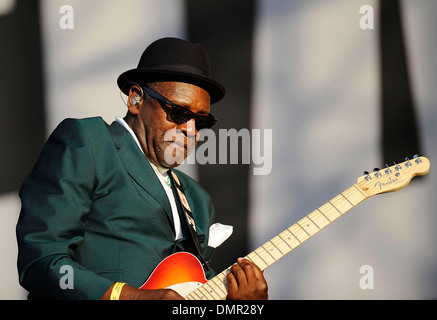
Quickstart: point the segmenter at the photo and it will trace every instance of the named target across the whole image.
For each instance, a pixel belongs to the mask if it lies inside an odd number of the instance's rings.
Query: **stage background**
[[[229,94],[211,110],[220,119],[216,129],[272,129],[272,169],[269,175],[254,176],[252,165],[238,164],[185,165],[183,169],[197,179],[213,197],[217,212],[217,221],[235,226],[234,235],[218,249],[212,265],[220,271],[352,185],[363,172],[417,153],[425,154],[433,163],[437,157],[437,91],[434,87],[437,80],[436,2],[431,0],[365,0],[275,0],[244,1],[178,0],[66,0],[0,0],[0,37],[3,44],[0,53],[1,143],[0,182],[0,299],[26,299],[26,291],[19,286],[16,265],[15,227],[20,208],[18,190],[24,178],[30,171],[46,139],[60,121],[67,117],[87,117],[101,115],[109,124],[117,116],[124,116],[126,109],[116,85],[116,78],[125,70],[136,67],[140,55],[149,43],[160,37],[172,36],[203,43],[209,51],[213,76],[225,85]],[[415,179],[405,190],[368,199],[265,271],[271,299],[432,299],[437,297],[437,270],[435,198],[436,176],[432,170],[426,177]],[[368,264],[374,269],[374,290],[360,289],[360,267]],[[364,4],[374,8],[374,28],[362,30],[359,23],[364,14],[359,11]],[[74,12],[74,30],[62,29],[59,22],[66,14],[59,11],[63,5],[70,5]]]

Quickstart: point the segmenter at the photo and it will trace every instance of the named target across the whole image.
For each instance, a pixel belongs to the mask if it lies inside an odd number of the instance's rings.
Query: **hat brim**
[[[188,83],[198,86],[206,90],[210,94],[211,102],[209,103],[213,104],[221,100],[224,96],[226,92],[223,86],[216,81],[208,77],[190,73],[184,71],[171,68],[163,69],[164,68],[155,69],[151,67],[146,68],[138,68],[129,70],[121,74],[117,79],[117,83],[121,91],[127,95],[129,94],[130,86],[126,85],[130,82],[135,82],[141,84],[143,84],[147,82],[172,81]]]

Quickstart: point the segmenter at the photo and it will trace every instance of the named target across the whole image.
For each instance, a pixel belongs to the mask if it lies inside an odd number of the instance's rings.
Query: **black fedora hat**
[[[225,94],[225,90],[222,85],[210,77],[210,67],[208,55],[205,48],[201,44],[196,44],[177,38],[162,38],[152,43],[146,48],[141,57],[137,68],[129,70],[121,74],[117,79],[117,83],[120,89],[128,96],[130,87],[127,83],[132,82],[143,84],[147,82],[162,81],[173,81],[184,82],[199,86],[209,92],[211,99],[211,104],[215,103],[222,99]]]

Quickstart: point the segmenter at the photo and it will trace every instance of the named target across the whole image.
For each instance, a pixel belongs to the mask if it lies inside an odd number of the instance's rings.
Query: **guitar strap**
[[[191,209],[184,193],[184,189],[177,176],[173,170],[169,170],[170,172],[169,176],[170,178],[171,184],[175,186],[176,193],[182,206],[183,211],[183,215],[187,224],[193,241],[198,252],[199,257],[203,265],[209,270],[209,263],[203,257],[201,250],[200,242],[198,237],[195,223]]]

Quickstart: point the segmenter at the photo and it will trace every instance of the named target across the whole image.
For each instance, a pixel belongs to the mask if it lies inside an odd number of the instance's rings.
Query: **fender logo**
[[[388,181],[384,183],[380,182],[381,181],[375,182],[377,183],[373,186],[375,187],[379,186],[380,190],[384,187],[388,185],[400,183],[398,182],[402,182],[399,179],[399,178],[392,179],[390,176],[389,181]]]

